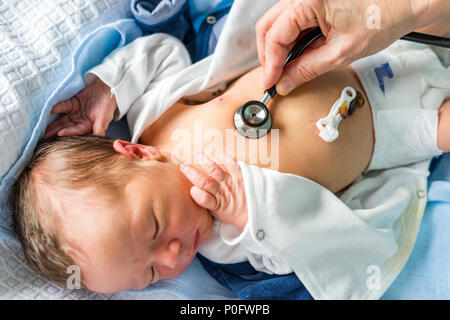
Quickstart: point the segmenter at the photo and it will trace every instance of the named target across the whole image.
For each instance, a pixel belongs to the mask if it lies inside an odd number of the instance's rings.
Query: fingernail
[[[266,82],[264,77],[260,79],[260,83],[263,88],[266,88]]]
[[[279,94],[284,96],[288,94],[294,89],[294,85],[290,79],[288,78],[282,78],[277,86],[277,91]]]
[[[270,87],[270,84],[268,80],[267,71],[264,71],[263,76],[261,80],[262,86],[266,89]]]

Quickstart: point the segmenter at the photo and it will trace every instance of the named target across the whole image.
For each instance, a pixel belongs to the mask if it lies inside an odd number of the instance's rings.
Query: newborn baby
[[[227,244],[221,240],[220,228],[211,215],[224,225],[243,230],[247,222],[245,195],[238,161],[305,177],[334,192],[344,189],[365,171],[407,164],[450,151],[450,117],[449,88],[432,88],[436,96],[442,95],[431,104],[405,105],[402,111],[405,121],[401,127],[390,127],[390,122],[380,123],[392,106],[382,104],[380,94],[383,89],[375,66],[367,62],[333,71],[303,85],[286,97],[276,97],[269,106],[273,119],[272,131],[261,139],[247,139],[234,132],[233,115],[239,106],[260,96],[264,89],[260,83],[262,68],[256,68],[233,82],[223,94],[208,102],[195,105],[181,99],[143,131],[138,144],[92,136],[61,138],[41,143],[17,183],[15,220],[26,257],[33,267],[55,282],[65,284],[67,266],[78,265],[81,271],[83,287],[93,291],[107,293],[130,289],[141,289],[156,281],[175,277],[185,270],[198,250],[209,259],[222,263],[231,263],[248,259],[257,270],[281,274],[293,271],[275,254],[252,246],[250,238]],[[81,135],[91,132],[100,133],[106,128],[126,91],[114,90],[115,96],[111,95],[108,76],[97,69],[98,78],[73,98],[54,106],[53,113],[68,113],[49,126],[45,137]],[[339,137],[330,144],[320,138],[316,122],[327,115],[331,107],[348,85],[361,94],[363,104],[339,124]],[[390,65],[400,78],[419,74],[423,66],[411,67],[409,74],[402,73],[401,65]],[[136,45],[149,39],[142,38],[121,50],[136,54]],[[422,90],[431,90],[432,84],[424,82]],[[422,120],[420,111],[426,110],[429,117]],[[390,132],[404,133],[400,137],[389,136]],[[381,72],[389,74],[388,66],[384,66]],[[436,72],[449,72],[441,66]],[[202,149],[206,154],[195,157]],[[123,60],[117,59],[117,63],[131,63]],[[133,68],[135,73],[146,71]]]

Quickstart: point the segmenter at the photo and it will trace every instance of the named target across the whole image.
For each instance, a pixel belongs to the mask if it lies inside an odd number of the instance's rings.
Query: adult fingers
[[[217,194],[220,188],[219,184],[213,179],[201,173],[188,164],[183,162],[180,166],[180,170],[191,182],[195,186],[208,192],[212,195]]]
[[[261,64],[263,67],[265,64],[265,41],[266,35],[273,23],[278,17],[281,13],[286,7],[286,1],[280,1],[266,12],[257,22],[255,26],[256,35],[257,43],[257,47],[258,57]]]
[[[202,189],[196,186],[193,186],[190,190],[190,194],[195,203],[204,208],[210,210],[212,214],[217,207],[217,202],[216,198],[209,193]]]
[[[345,62],[343,56],[340,49],[336,47],[335,43],[329,42],[317,48],[305,51],[300,57],[290,63],[284,70],[283,74],[278,82],[276,86],[277,92],[281,95],[287,95],[294,89],[300,85],[317,77],[329,71],[338,67],[342,67]]]
[[[299,34],[306,29],[318,26],[326,30],[323,20],[325,12],[322,2],[318,1],[288,1],[289,5],[273,23],[266,35],[265,44],[265,63],[263,81],[267,89],[278,81],[283,71],[283,65],[288,55],[289,50],[298,39]]]
[[[283,67],[293,43],[296,41],[301,30],[292,16],[294,13],[290,10],[284,10],[273,23],[266,35],[265,50],[265,61],[263,79],[264,86],[268,88],[275,84],[282,74]]]

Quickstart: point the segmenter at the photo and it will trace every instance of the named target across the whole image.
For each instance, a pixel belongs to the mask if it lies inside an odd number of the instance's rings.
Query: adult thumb
[[[293,90],[304,83],[314,79],[323,74],[340,66],[338,61],[345,61],[340,59],[336,52],[341,50],[337,50],[331,44],[326,43],[319,47],[305,51],[301,56],[294,60],[286,66],[281,77],[276,86],[278,94],[284,96],[289,94]]]

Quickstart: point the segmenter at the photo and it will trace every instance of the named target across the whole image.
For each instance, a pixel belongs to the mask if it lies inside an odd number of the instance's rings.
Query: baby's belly
[[[249,100],[259,100],[264,92],[260,82],[262,71],[258,68],[236,80],[223,95],[203,105],[189,106],[178,104],[172,107],[154,124],[145,131],[141,138],[142,143],[158,146],[170,152],[184,161],[195,163],[195,152],[202,149],[215,160],[220,162],[222,154],[227,154],[238,160],[283,172],[299,175],[313,180],[334,192],[342,189],[356,179],[367,166],[370,160],[374,143],[374,138],[370,107],[367,100],[363,107],[356,110],[353,115],[341,121],[339,128],[339,137],[331,143],[323,141],[315,124],[318,120],[328,114],[332,105],[339,97],[344,86],[351,86],[363,94],[363,90],[357,78],[350,69],[343,69],[331,72],[303,85],[286,97],[277,96],[268,104],[273,120],[272,128],[267,136],[257,139],[247,139],[236,132],[233,122],[234,112],[243,104]]]

